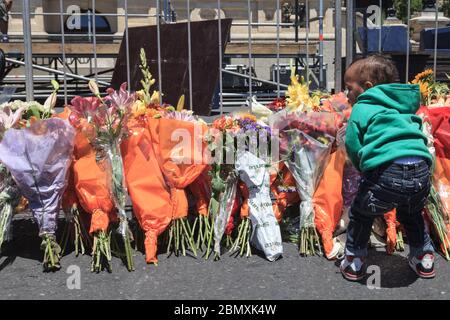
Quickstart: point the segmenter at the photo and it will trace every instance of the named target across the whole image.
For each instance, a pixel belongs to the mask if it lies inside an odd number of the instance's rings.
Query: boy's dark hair
[[[378,54],[354,61],[351,66],[355,67],[360,79],[361,84],[365,83],[366,81],[370,81],[374,85],[384,84],[398,82],[399,78],[399,74],[394,62],[390,59]]]

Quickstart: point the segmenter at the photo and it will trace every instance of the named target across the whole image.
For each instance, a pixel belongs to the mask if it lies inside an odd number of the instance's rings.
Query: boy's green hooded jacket
[[[420,91],[418,85],[398,84],[385,84],[372,87],[359,96],[353,108],[349,121],[346,133],[346,147],[349,157],[356,168],[363,172],[370,171],[381,165],[403,157],[418,156],[432,161],[432,157],[426,146],[427,139],[422,132],[422,119],[415,114],[420,105]]]

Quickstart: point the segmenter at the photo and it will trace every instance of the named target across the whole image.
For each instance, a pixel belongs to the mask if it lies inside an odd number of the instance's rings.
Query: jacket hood
[[[400,114],[415,114],[420,106],[420,97],[421,97],[419,85],[394,83],[395,84],[384,84],[375,86],[367,90],[358,97],[357,104],[371,104],[397,110]]]

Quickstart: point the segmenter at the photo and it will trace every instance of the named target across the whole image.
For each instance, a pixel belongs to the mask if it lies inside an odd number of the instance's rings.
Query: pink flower
[[[166,118],[171,119],[178,120],[182,121],[193,122],[197,121],[196,117],[194,116],[192,111],[184,110],[180,111],[175,111],[169,112],[166,114]]]
[[[120,87],[120,89],[116,91],[111,88],[107,89],[108,96],[105,97],[105,100],[110,103],[111,106],[115,106],[119,111],[127,113],[130,109],[132,105],[135,101],[135,93],[130,93],[130,92],[126,90],[127,84],[128,83],[123,83]]]
[[[69,105],[69,109],[73,112],[78,114],[80,116],[86,118],[96,111],[99,106],[101,105],[101,100],[96,97],[92,97],[84,98],[79,96],[75,96],[71,101],[71,104]]]

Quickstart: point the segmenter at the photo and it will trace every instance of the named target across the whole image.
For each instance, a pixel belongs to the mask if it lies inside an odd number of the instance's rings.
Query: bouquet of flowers
[[[55,238],[57,216],[60,209],[61,198],[67,185],[67,172],[71,161],[75,132],[68,122],[55,118],[53,119],[37,120],[26,129],[9,129],[5,134],[0,144],[0,160],[8,168],[22,193],[28,200],[31,211],[39,226],[39,234],[43,240],[41,247],[44,251],[44,270],[54,270],[60,268],[59,261],[61,250]]]
[[[281,240],[281,236],[278,224],[273,212],[270,194],[270,176],[269,169],[270,165],[268,149],[271,143],[271,129],[263,123],[257,121],[255,115],[245,114],[234,114],[234,122],[238,125],[239,129],[237,139],[236,166],[235,167],[241,180],[245,183],[246,188],[240,188],[244,199],[244,203],[248,204],[248,216],[242,217],[238,230],[238,235],[231,249],[232,253],[240,249],[241,256],[247,247],[247,256],[251,254],[250,247],[250,243],[265,253],[267,258],[272,261],[278,258],[282,254]]]
[[[321,103],[320,108],[319,106],[320,111],[331,112],[335,112],[343,114],[347,120],[350,116],[352,108],[345,93],[341,92],[338,93],[333,95],[327,98],[322,100]]]
[[[239,173],[240,179],[244,182],[247,187],[249,192],[248,196],[249,214],[252,224],[252,234],[249,240],[256,248],[263,252],[269,261],[274,261],[281,256],[283,252],[280,228],[273,212],[270,194],[270,177],[267,163],[251,152],[247,151],[240,152],[238,151],[236,163],[236,168]]]
[[[324,252],[327,259],[335,259],[341,250],[340,245],[333,238],[333,234],[341,218],[343,206],[342,189],[342,184],[345,161],[345,152],[341,144],[334,153],[333,152],[321,178],[313,197],[314,215],[315,226],[321,237]]]
[[[11,238],[11,230],[10,230],[13,213],[14,208],[19,204],[20,192],[11,175],[7,168],[0,161],[0,250],[4,241],[9,241]],[[13,112],[9,106],[5,106],[0,108],[0,141],[1,141],[5,132],[16,125],[20,119],[24,108],[20,108]]]
[[[277,221],[281,221],[284,213],[288,206],[296,203],[300,201],[300,199],[296,187],[294,178],[291,173],[283,162],[278,164],[278,169],[276,173],[271,175],[271,191],[275,198],[275,203],[273,203],[273,210]]]
[[[411,83],[419,85],[422,99],[422,104],[427,106],[431,108],[436,107],[450,106],[450,90],[448,86],[444,83],[436,82],[434,78],[433,69],[428,69],[416,75],[414,79]]]
[[[234,166],[235,135],[240,129],[233,117],[227,115],[217,118],[213,123],[207,134],[206,139],[209,151],[213,160],[211,164],[209,174],[211,178],[211,195],[209,205],[210,228],[205,233],[207,247],[205,255],[206,259],[211,255],[211,246],[214,242],[214,246],[215,259],[219,259],[221,252],[221,246],[222,238],[226,230],[231,234],[232,229],[234,229],[234,216],[231,214],[238,200],[238,181]],[[230,220],[233,220],[233,228],[230,224]]]
[[[81,124],[77,124],[77,120],[71,124],[77,129],[74,153],[75,159],[73,167],[75,190],[80,205],[85,211],[91,215],[89,232],[94,238],[92,249],[92,259],[91,270],[94,272],[100,272],[104,267],[109,271],[111,271],[110,263],[111,259],[110,233],[108,229],[110,222],[117,219],[114,209],[114,205],[111,198],[109,185],[108,181],[110,178],[107,173],[106,167],[104,164],[105,160],[96,161],[96,153],[86,137],[85,133],[93,132],[92,127],[81,119]],[[78,119],[78,115],[74,115],[71,119]],[[71,104],[75,104],[74,99]]]
[[[124,243],[126,264],[129,271],[135,270],[134,268],[131,245],[132,235],[128,225],[128,218],[125,209],[127,194],[125,183],[123,164],[122,156],[120,152],[120,144],[127,133],[126,124],[131,111],[131,106],[135,100],[135,95],[130,93],[126,89],[126,83],[122,84],[119,90],[108,89],[108,95],[103,99],[100,95],[97,85],[92,80],[89,84],[92,92],[98,97],[99,105],[94,108],[87,103],[87,108],[80,109],[72,105],[70,107],[74,115],[84,119],[92,126],[93,132],[87,137],[96,152],[96,157],[98,161],[105,160],[104,164],[109,175],[110,189],[111,197],[116,208],[119,220],[119,226],[118,231],[122,238]]]
[[[296,181],[297,188],[301,200],[300,207],[300,253],[303,255],[315,254],[319,243],[319,239],[314,221],[314,206],[313,198],[324,171],[329,161],[336,134],[339,127],[336,123],[336,114],[323,112],[300,113],[294,112],[281,114],[280,112],[271,120],[272,128],[281,129],[280,134],[280,153],[284,158],[286,164]]]
[[[91,245],[89,235],[85,227],[81,218],[80,205],[76,192],[74,176],[75,175],[74,168],[75,157],[73,157],[68,173],[68,184],[62,198],[62,206],[66,219],[66,223],[61,242],[62,254],[63,254],[67,246],[69,239],[72,238],[76,256],[80,254],[84,255],[86,247],[90,247]],[[70,115],[70,110],[65,107],[63,112],[55,115],[55,117],[65,120],[68,120]],[[76,153],[74,145],[74,154]],[[75,137],[75,143],[77,140]]]
[[[207,168],[206,170],[201,173],[197,179],[192,182],[189,186],[189,190],[194,196],[196,200],[196,207],[198,215],[194,222],[192,229],[194,237],[197,231],[196,249],[200,249],[207,244],[206,241],[209,238],[207,237],[211,232],[212,226],[209,215],[209,204],[211,200],[212,187],[211,184],[211,178],[208,174],[211,168]]]
[[[450,260],[450,178],[450,154],[449,150],[450,144],[450,107],[431,108],[423,107],[417,113],[423,117],[423,130],[428,139],[428,148],[431,154],[435,155],[434,162],[433,184],[431,190],[428,202],[425,208],[425,212],[432,223],[435,233],[439,239],[441,250],[444,254],[447,260]]]
[[[171,218],[168,213],[172,210],[171,197],[166,181],[158,163],[153,139],[149,129],[149,119],[160,118],[166,111],[167,107],[160,105],[158,92],[150,93],[150,88],[155,82],[148,68],[145,51],[141,50],[141,69],[143,76],[141,82],[143,89],[137,93],[137,99],[131,107],[132,115],[128,122],[129,136],[122,143],[122,150],[126,180],[128,189],[133,206],[134,213],[142,229],[145,233],[144,245],[146,258],[146,262],[157,264],[157,256],[158,238],[171,222]],[[151,173],[151,176],[143,175],[143,172]]]
[[[168,252],[172,250],[176,255],[180,252],[185,255],[187,249],[191,249],[196,256],[196,249],[191,228],[187,220],[188,206],[186,194],[184,189],[197,179],[200,174],[206,169],[207,165],[203,160],[203,137],[207,129],[206,125],[196,118],[191,111],[182,110],[183,101],[183,97],[179,103],[176,111],[169,110],[164,116],[158,119],[149,119],[149,127],[152,138],[155,142],[153,145],[155,151],[156,157],[167,184],[170,190],[172,209],[169,215],[172,222],[168,231],[169,235]],[[173,140],[181,138],[181,143]]]

